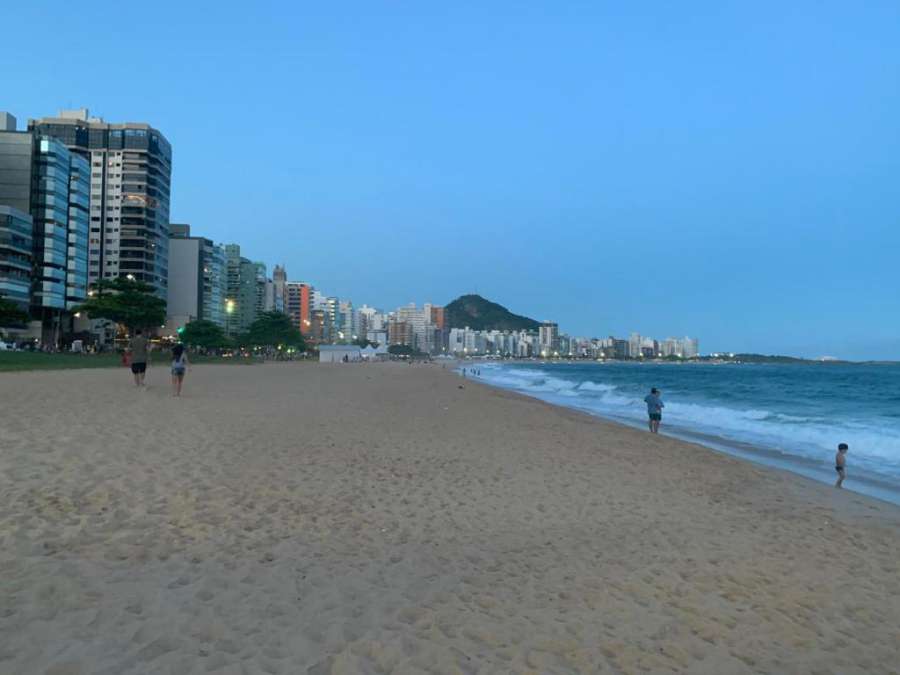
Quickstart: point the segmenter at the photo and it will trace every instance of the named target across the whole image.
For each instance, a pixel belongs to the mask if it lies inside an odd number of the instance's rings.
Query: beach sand
[[[273,364],[261,366],[197,366],[187,377],[183,399],[171,398],[166,368],[150,368],[147,391],[135,390],[125,369],[0,374],[0,674],[115,675],[138,673],[750,673],[900,673],[900,508],[735,459],[704,448],[606,422],[464,380],[441,366]]]

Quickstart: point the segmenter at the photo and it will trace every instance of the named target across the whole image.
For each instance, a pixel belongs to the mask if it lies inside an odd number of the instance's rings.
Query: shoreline
[[[826,485],[834,486],[835,475],[822,467],[819,463],[805,457],[784,452],[761,445],[697,431],[690,428],[664,422],[659,435],[685,442],[699,445],[716,452],[761,466],[783,471]],[[900,486],[880,475],[864,469],[851,466],[851,472],[843,489],[900,507]],[[645,424],[632,419],[599,412],[586,406],[580,406],[542,397],[538,391],[534,393],[500,385],[477,377],[469,376],[468,379],[498,390],[514,393],[564,409],[578,411],[594,418],[621,425],[628,428],[643,431],[647,430]],[[457,368],[466,367],[464,362],[459,362]]]

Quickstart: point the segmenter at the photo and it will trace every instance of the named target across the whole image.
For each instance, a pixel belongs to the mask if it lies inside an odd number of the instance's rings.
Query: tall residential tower
[[[88,264],[90,284],[102,279],[130,275],[153,286],[160,296],[166,297],[168,278],[168,236],[171,165],[171,146],[162,133],[145,123],[106,123],[100,118],[90,117],[88,109],[62,111],[58,117],[29,120],[28,129],[36,134],[57,138],[71,150],[90,161],[90,230]]]

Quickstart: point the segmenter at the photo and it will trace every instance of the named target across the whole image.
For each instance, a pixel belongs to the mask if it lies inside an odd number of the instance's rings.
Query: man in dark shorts
[[[131,368],[134,378],[135,386],[139,387],[143,386],[146,372],[148,357],[148,342],[141,329],[137,329],[129,344],[129,348],[131,356]]]
[[[661,421],[662,408],[665,406],[661,399],[659,390],[655,386],[644,400],[647,405],[649,420],[649,428],[652,433],[658,433],[659,426]]]

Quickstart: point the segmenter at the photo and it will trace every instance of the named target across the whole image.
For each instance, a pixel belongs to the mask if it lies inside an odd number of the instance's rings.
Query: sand
[[[694,445],[641,432],[466,381],[440,366],[273,364],[262,366],[197,366],[188,376],[183,399],[170,397],[165,368],[151,368],[146,391],[135,390],[125,369],[0,374],[0,673],[6,674],[271,673],[900,673],[900,508],[734,459]]]

